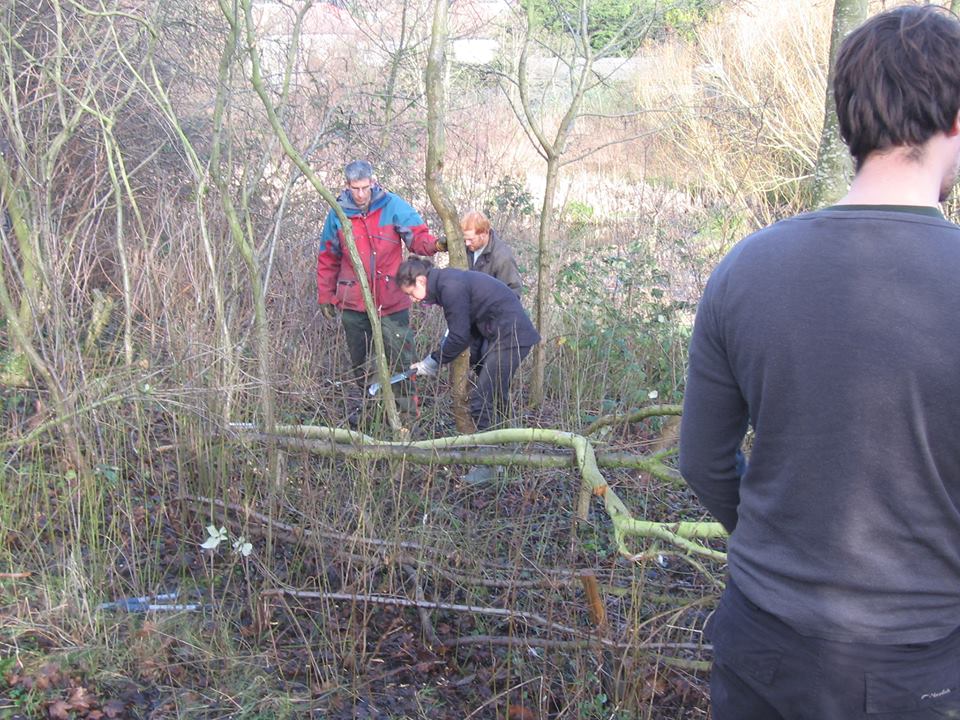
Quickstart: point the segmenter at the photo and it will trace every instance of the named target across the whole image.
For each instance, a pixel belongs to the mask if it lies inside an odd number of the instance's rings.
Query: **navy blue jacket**
[[[431,268],[427,276],[427,293],[423,302],[442,306],[448,328],[448,334],[439,351],[432,354],[442,365],[451,362],[480,337],[489,342],[510,342],[519,347],[531,347],[539,342],[541,338],[512,289],[497,279],[480,272],[446,268]]]

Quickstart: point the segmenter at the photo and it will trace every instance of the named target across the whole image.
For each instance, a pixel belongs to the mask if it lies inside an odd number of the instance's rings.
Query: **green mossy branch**
[[[625,414],[610,414],[599,417],[587,426],[582,432],[583,436],[588,436],[600,429],[608,426],[635,423],[651,417],[662,416],[682,416],[682,405],[673,404],[671,405],[656,405],[647,407]]]
[[[303,440],[330,441],[329,449],[332,453],[376,457],[400,455],[423,461],[442,462],[440,457],[429,458],[422,455],[425,451],[432,452],[482,445],[537,443],[572,449],[575,457],[566,459],[562,464],[569,464],[574,458],[582,480],[577,514],[584,520],[591,495],[602,498],[605,511],[610,519],[618,552],[632,561],[639,556],[627,545],[627,539],[633,536],[650,538],[668,543],[690,555],[702,556],[721,562],[726,560],[726,554],[694,541],[725,537],[726,533],[720,523],[691,521],[668,523],[641,520],[634,517],[625,504],[603,478],[593,446],[585,436],[559,430],[531,428],[511,428],[411,442],[382,441],[357,431],[321,426],[283,425],[276,428],[278,435]],[[464,457],[472,463],[487,464],[510,464],[512,458],[504,454]],[[237,423],[229,427],[246,435],[260,433],[254,425]],[[659,461],[662,454],[650,460],[650,467],[658,465],[664,471],[670,470]]]

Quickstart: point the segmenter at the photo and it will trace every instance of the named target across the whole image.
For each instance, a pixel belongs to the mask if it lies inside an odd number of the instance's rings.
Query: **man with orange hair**
[[[469,269],[487,274],[499,280],[512,289],[519,299],[522,291],[522,281],[513,251],[496,233],[491,227],[489,219],[480,211],[470,211],[462,216],[460,223],[468,253]]]

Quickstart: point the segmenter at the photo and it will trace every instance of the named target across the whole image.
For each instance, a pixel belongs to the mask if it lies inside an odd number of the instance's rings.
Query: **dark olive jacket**
[[[484,273],[493,277],[504,283],[520,298],[523,285],[515,256],[510,246],[497,235],[494,230],[490,229],[488,243],[481,254],[474,260],[474,254],[468,250],[467,254],[470,270]]]

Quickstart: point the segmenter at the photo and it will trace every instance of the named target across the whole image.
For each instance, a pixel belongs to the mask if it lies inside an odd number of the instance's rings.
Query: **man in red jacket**
[[[409,321],[410,300],[396,285],[394,276],[403,258],[403,246],[416,255],[430,256],[447,247],[434,237],[420,215],[402,198],[385,190],[377,183],[370,163],[358,159],[345,167],[346,188],[338,198],[338,202],[351,223],[352,233],[382,326],[382,334],[388,361],[396,372],[402,372],[415,361],[413,335]],[[340,311],[356,381],[362,388],[366,382],[365,366],[372,337],[372,331],[358,278],[343,241],[343,229],[335,212],[331,210],[328,214],[321,233],[317,269],[318,300],[322,314],[330,320]],[[400,411],[416,415],[417,399],[411,382],[397,385],[397,401]],[[358,424],[360,413],[357,409],[349,417],[352,426]]]

